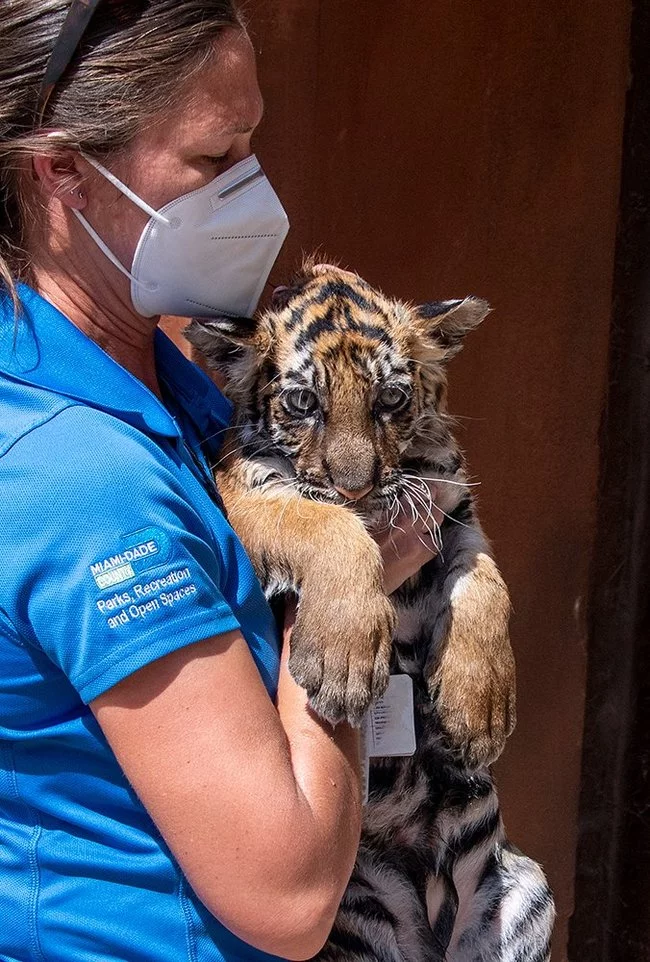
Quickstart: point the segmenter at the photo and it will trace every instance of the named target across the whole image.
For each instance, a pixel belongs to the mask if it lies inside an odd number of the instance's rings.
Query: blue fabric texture
[[[0,958],[6,962],[221,962],[270,959],[235,937],[206,911],[189,887],[157,829],[125,779],[87,703],[146,664],[184,646],[237,628],[244,635],[271,698],[276,694],[278,654],[273,617],[241,545],[223,515],[209,475],[206,459],[214,461],[231,413],[229,404],[207,377],[189,362],[159,330],[156,336],[156,359],[165,405],[38,294],[21,285],[22,314],[16,319],[8,297],[0,303],[0,661]]]

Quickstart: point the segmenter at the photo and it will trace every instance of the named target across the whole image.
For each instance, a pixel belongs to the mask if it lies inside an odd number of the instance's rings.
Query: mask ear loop
[[[140,209],[158,222],[168,227],[170,223],[169,219],[150,206],[100,163],[93,158],[81,152],[83,158],[100,173]],[[148,290],[155,289],[155,285],[148,284],[135,277],[118,259],[80,211],[73,208],[72,212],[110,262],[125,276],[135,284]]]
[[[152,289],[150,285],[138,279],[122,264],[87,220],[79,211],[73,208],[72,212],[85,230],[108,259],[122,274],[128,278],[135,284],[148,290]]]
[[[81,151],[81,156],[96,169],[123,194],[137,206],[151,217],[159,222],[169,226],[169,219],[155,209],[150,206],[129,188],[110,171],[99,162]]]

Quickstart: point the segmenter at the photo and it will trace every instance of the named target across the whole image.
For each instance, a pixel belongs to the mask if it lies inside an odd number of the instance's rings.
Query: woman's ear
[[[34,155],[32,159],[33,176],[45,200],[56,198],[65,206],[71,209],[82,210],[87,206],[87,196],[83,186],[83,175],[78,166],[79,155],[71,150],[63,150],[52,153],[39,153]]]

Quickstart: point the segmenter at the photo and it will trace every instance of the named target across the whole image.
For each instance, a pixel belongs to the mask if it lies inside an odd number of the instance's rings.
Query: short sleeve
[[[0,508],[0,543],[6,575],[0,589],[0,605],[27,642],[40,646],[87,703],[142,666],[184,646],[241,627],[221,591],[226,579],[214,528],[198,515],[183,489],[172,452],[114,417],[82,406],[70,407],[20,440],[0,459],[0,474],[3,496]]]

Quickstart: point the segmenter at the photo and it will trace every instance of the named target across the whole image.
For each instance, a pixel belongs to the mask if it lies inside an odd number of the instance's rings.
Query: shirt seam
[[[4,624],[5,628],[14,636],[14,640],[22,645],[27,640],[23,635],[14,622],[9,616],[4,608],[0,606],[0,624]]]
[[[41,837],[42,825],[37,811],[25,801],[20,792],[17,781],[13,744],[9,742],[8,747],[11,763],[11,783],[15,796],[27,811],[32,822],[32,831],[28,845],[28,857],[31,878],[30,887],[30,895],[28,911],[29,939],[33,950],[35,949],[38,959],[42,962],[46,962],[38,934],[38,907],[40,892],[40,867],[38,861],[38,843]]]
[[[76,406],[81,406],[78,401],[69,400],[60,407],[46,415],[42,415],[37,418],[22,430],[20,434],[7,440],[4,446],[0,450],[0,458],[4,457],[16,444],[37,429],[42,426],[48,423],[62,413],[63,411]],[[59,395],[53,395],[57,397],[62,397]]]
[[[191,915],[191,909],[186,892],[186,881],[182,872],[179,872],[178,898],[185,922],[187,954],[188,962],[197,962],[197,942]]]
[[[209,535],[210,541],[215,554],[221,565],[220,570],[224,571],[224,560],[222,548],[212,523],[205,519],[203,521],[205,532]],[[189,464],[184,460],[179,452],[179,457],[190,472],[195,481],[200,485],[204,492],[211,496],[207,491],[203,482],[197,475]],[[230,525],[226,512],[224,507],[215,504],[226,524]],[[179,440],[187,446],[191,443],[181,431]],[[218,494],[218,489],[213,476],[213,483]],[[192,502],[191,506],[196,513],[197,510]],[[223,587],[219,584],[219,591]],[[214,473],[209,469],[211,474]]]

